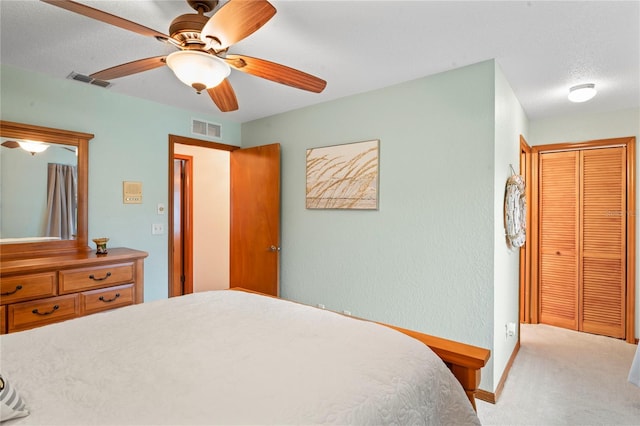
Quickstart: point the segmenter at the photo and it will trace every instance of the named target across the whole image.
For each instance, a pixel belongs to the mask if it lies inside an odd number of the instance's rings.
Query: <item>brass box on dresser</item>
[[[0,333],[9,333],[28,329],[81,316],[142,302],[144,291],[144,259],[149,255],[145,252],[126,248],[110,248],[107,255],[98,255],[91,251],[70,254],[43,256],[28,258],[2,259],[0,266]]]

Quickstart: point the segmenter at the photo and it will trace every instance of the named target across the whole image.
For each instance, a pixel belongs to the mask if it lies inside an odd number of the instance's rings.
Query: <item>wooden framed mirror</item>
[[[20,154],[27,157],[41,155],[37,153],[23,152],[27,149],[19,147],[17,141],[37,141],[58,149],[63,149],[77,156],[76,174],[77,180],[75,231],[70,237],[50,237],[42,235],[10,235],[17,227],[8,225],[0,237],[0,257],[7,258],[33,257],[69,253],[89,250],[88,241],[88,143],[95,136],[91,134],[6,121],[0,121],[0,137],[2,141],[1,154],[6,157],[8,152],[13,151],[12,155]],[[37,191],[23,191],[13,201],[0,199],[1,212],[7,219],[12,208],[17,209],[17,200],[26,201]],[[3,176],[4,185],[30,179],[34,173],[26,167],[14,167],[12,176]],[[43,213],[21,205],[21,220],[25,223],[31,221],[42,222]],[[0,197],[12,192],[3,187]],[[45,174],[44,182],[46,186],[46,172],[38,169],[38,174]],[[47,191],[43,189],[45,199]]]

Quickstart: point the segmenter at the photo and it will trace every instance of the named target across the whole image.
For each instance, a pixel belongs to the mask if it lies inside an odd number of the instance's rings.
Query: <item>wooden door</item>
[[[541,153],[539,160],[539,316],[540,322],[576,330],[578,329],[578,260],[579,222],[578,218],[579,160],[578,150],[566,152]]]
[[[531,248],[531,305],[532,323],[544,322],[583,331],[626,339],[630,343],[636,343],[635,325],[636,287],[635,269],[636,249],[635,177],[636,173],[635,136],[582,142],[533,146],[532,151],[532,170]],[[562,279],[569,282],[558,259],[551,256],[561,257],[563,250],[553,250],[551,236],[544,235],[544,229],[562,228],[562,221],[569,222],[576,217],[578,221],[577,242],[577,308],[563,306],[554,310],[553,303],[561,304],[561,297],[554,295],[564,288],[559,283]],[[564,215],[561,209],[545,211],[553,190],[561,191],[564,185],[566,196],[555,195],[566,204]],[[571,196],[571,187],[577,188],[577,217],[569,210],[576,202]],[[566,252],[574,241],[570,231],[559,244],[564,244]],[[569,165],[570,170],[562,172],[562,156]],[[577,184],[572,183],[576,163],[578,168]],[[573,300],[573,295],[568,294],[565,299]],[[556,292],[546,292],[547,286]],[[556,181],[545,182],[545,177]],[[575,322],[577,327],[568,326]],[[553,269],[553,262],[559,263]]]
[[[232,151],[230,160],[231,180],[230,269],[230,287],[241,287],[276,296],[278,295],[279,275],[280,226],[280,144],[273,144]]]
[[[621,338],[625,337],[626,267],[626,147],[607,147],[595,149],[542,153],[540,157],[539,209],[540,249],[539,260],[540,278],[539,318],[541,322],[571,329]]]
[[[581,201],[581,239],[580,249],[581,271],[579,330],[619,338],[625,338],[626,217],[626,147],[607,148],[580,151],[582,176]]]

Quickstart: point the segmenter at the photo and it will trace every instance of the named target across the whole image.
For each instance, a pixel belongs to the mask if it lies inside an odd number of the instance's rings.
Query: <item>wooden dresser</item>
[[[145,252],[126,248],[110,248],[107,255],[96,255],[95,251],[91,251],[62,255],[43,256],[30,258],[3,259],[0,264],[0,333],[10,333],[137,303],[143,303],[144,285],[144,259],[149,255]]]

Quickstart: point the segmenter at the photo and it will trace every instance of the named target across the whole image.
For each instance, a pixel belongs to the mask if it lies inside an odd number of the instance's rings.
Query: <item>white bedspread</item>
[[[137,305],[1,337],[1,372],[21,394],[31,412],[30,416],[10,421],[5,425],[161,425],[260,424],[386,424],[411,425],[480,424],[459,384],[436,355],[420,342],[386,327],[298,304],[237,291],[213,291]]]

